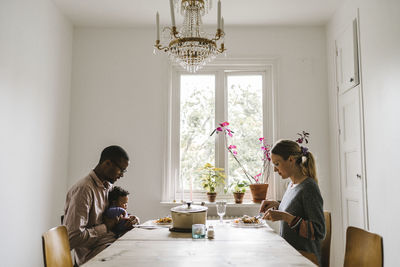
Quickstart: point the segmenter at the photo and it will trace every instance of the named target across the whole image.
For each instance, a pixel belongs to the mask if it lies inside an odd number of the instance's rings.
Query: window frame
[[[227,120],[227,75],[254,74],[258,74],[262,73],[263,77],[263,135],[268,138],[268,142],[275,142],[277,134],[276,119],[276,98],[278,59],[228,59],[223,60],[217,60],[207,65],[195,74],[215,74],[215,98],[215,123]],[[174,64],[169,67],[169,82],[167,98],[167,111],[165,116],[164,129],[166,130],[164,154],[164,164],[162,182],[162,202],[178,202],[191,200],[189,192],[185,192],[182,198],[182,192],[177,192],[178,184],[177,185],[180,166],[180,82],[180,75],[190,74],[182,69],[179,65]],[[216,135],[215,164],[217,166],[227,167],[227,162],[228,153],[224,147],[223,139],[223,135]],[[277,194],[280,190],[279,182],[276,181],[275,175],[271,175],[269,183],[268,197],[276,199]],[[206,195],[202,192],[192,192],[192,199],[206,201]],[[225,199],[229,201],[233,199],[233,195],[229,193],[227,194],[219,195],[218,199]],[[224,104],[222,107],[217,104],[222,97]],[[248,192],[245,201],[250,199]]]

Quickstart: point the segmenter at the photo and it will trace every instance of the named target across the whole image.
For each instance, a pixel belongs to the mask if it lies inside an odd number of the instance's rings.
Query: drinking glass
[[[220,219],[220,223],[223,223],[223,216],[225,215],[226,211],[226,201],[217,201],[216,204],[217,214],[219,215]]]
[[[205,225],[203,224],[193,224],[192,227],[192,236],[194,239],[198,239],[206,237],[205,236]]]

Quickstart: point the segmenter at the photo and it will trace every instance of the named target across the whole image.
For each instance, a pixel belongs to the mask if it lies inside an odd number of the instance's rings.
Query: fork
[[[257,219],[262,219],[265,213],[261,212],[256,216],[254,217]]]

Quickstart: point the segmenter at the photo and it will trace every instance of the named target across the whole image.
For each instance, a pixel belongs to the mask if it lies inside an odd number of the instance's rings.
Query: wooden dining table
[[[216,266],[221,267],[228,266],[253,267],[304,266],[315,266],[312,262],[305,258],[267,225],[260,227],[236,227],[229,221],[221,222],[209,219],[207,226],[214,225],[214,239],[193,239],[191,233],[183,233],[171,232],[168,227],[154,226],[154,221],[149,221],[143,224],[143,228],[135,228],[128,232],[100,253],[82,266],[87,267],[125,267],[129,266],[142,267],[193,267],[197,266],[208,267]]]

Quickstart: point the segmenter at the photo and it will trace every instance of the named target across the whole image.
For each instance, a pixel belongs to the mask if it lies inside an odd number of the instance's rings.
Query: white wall
[[[384,245],[384,260],[385,266],[398,266],[399,261],[397,255],[399,247],[400,233],[398,225],[400,218],[397,195],[400,184],[398,177],[400,166],[398,162],[400,127],[398,116],[400,109],[399,103],[400,95],[400,45],[400,18],[398,14],[400,4],[399,0],[348,0],[337,12],[327,28],[328,62],[329,67],[330,127],[333,133],[336,129],[334,76],[333,47],[333,40],[340,28],[354,16],[359,8],[360,24],[361,69],[364,104],[365,142],[367,190],[367,199],[369,210],[369,230],[382,236]],[[344,240],[334,239],[341,234],[338,230],[335,234],[335,224],[339,228],[342,220],[334,215],[333,220],[333,246],[336,253],[334,266],[341,266],[343,262]],[[332,179],[332,203],[336,203],[334,210],[340,213],[340,186],[336,179]],[[333,134],[331,139],[332,149],[332,159],[337,158],[337,149],[336,138]],[[339,177],[337,161],[332,161],[332,177]]]
[[[127,188],[132,194],[130,211],[136,213],[144,220],[168,214],[168,207],[160,207],[164,141],[166,133],[163,127],[167,104],[166,96],[168,85],[168,61],[164,54],[152,55],[155,32],[152,28],[133,28],[127,29],[101,28],[78,28],[74,31],[71,112],[70,165],[69,186],[85,175],[97,164],[101,150],[107,145],[118,144],[124,147],[131,156],[131,165],[126,176],[118,183]],[[229,57],[235,58],[244,57],[264,58],[277,57],[279,62],[278,89],[277,93],[278,105],[278,138],[296,138],[296,133],[304,129],[311,132],[311,140],[310,149],[315,153],[318,163],[321,190],[325,200],[325,208],[330,209],[329,155],[328,108],[325,29],[321,27],[228,28],[226,41]]]
[[[0,155],[1,203],[0,238],[0,252],[1,266],[43,266],[42,245],[41,236],[44,231],[59,224],[60,216],[62,212],[66,189],[69,119],[72,28],[69,22],[64,19],[50,0],[1,0],[0,5],[0,135],[1,144]]]

